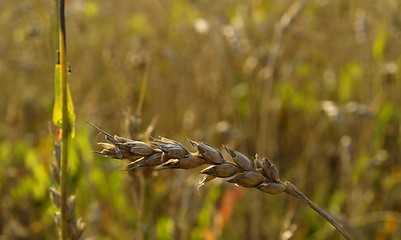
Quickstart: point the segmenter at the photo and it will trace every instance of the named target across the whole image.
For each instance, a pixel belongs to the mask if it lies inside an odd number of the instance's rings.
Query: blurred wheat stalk
[[[267,158],[263,158],[256,154],[254,159],[252,160],[242,153],[230,148],[227,146],[223,146],[233,161],[226,160],[217,148],[208,144],[188,139],[189,143],[198,150],[195,152],[191,152],[181,143],[164,137],[152,138],[150,142],[137,141],[115,135],[110,134],[90,123],[89,124],[105,135],[106,142],[101,142],[97,143],[104,149],[94,152],[103,156],[127,161],[127,170],[132,170],[143,167],[154,167],[157,169],[190,169],[198,167],[202,165],[210,165],[201,171],[205,176],[199,184],[200,187],[207,182],[217,178],[228,178],[227,182],[248,188],[255,188],[265,193],[274,194],[286,193],[304,202],[328,221],[347,239],[352,239],[348,232],[327,213],[304,195],[295,185],[290,182],[280,180],[278,171],[274,164]]]
[[[56,5],[57,9],[58,40],[59,52],[58,50],[57,62],[55,66],[55,100],[53,112],[53,122],[58,128],[58,134],[57,139],[54,144],[55,163],[51,164],[51,174],[58,189],[51,187],[50,192],[52,199],[55,205],[60,211],[54,213],[56,224],[59,229],[59,237],[61,240],[72,239],[79,239],[84,230],[85,225],[81,219],[74,216],[76,195],[69,195],[68,188],[68,160],[69,140],[74,137],[75,116],[72,99],[69,90],[67,78],[67,56],[66,38],[65,7],[63,0],[59,0]]]

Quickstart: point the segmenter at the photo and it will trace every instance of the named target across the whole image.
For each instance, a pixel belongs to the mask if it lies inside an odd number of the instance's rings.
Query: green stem
[[[68,240],[68,210],[67,205],[68,189],[68,174],[67,170],[68,164],[68,152],[69,132],[70,128],[68,118],[67,95],[67,74],[66,51],[65,24],[64,5],[64,0],[59,0],[59,40],[60,62],[60,69],[61,87],[62,109],[62,147],[60,171],[61,171],[60,178],[60,191],[61,197],[60,201],[61,209],[61,232],[60,236],[61,240]]]

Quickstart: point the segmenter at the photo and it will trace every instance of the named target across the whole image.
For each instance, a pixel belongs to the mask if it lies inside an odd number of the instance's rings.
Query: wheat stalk
[[[60,233],[60,239],[70,239],[75,240],[80,239],[82,235],[85,228],[85,224],[82,219],[75,216],[75,205],[76,195],[66,195],[68,196],[65,203],[65,213],[63,217],[65,218],[66,230],[65,230],[68,237],[62,238],[62,235]],[[60,210],[63,203],[62,202],[62,197],[60,192],[56,186],[60,186],[61,180],[61,146],[59,141],[55,141],[53,144],[54,148],[54,153],[55,161],[51,165],[51,175],[55,183],[55,187],[50,187],[49,189],[52,200],[55,205]],[[57,227],[61,228],[62,223],[63,219],[60,212],[55,212],[54,217]]]
[[[51,165],[51,174],[55,182],[55,186],[49,189],[52,200],[55,205],[60,211],[54,213],[55,222],[59,230],[59,239],[62,240],[70,239],[75,240],[80,238],[84,230],[85,226],[81,218],[76,219],[75,212],[75,205],[76,195],[69,195],[68,188],[68,162],[69,140],[73,137],[75,117],[71,97],[68,89],[67,72],[68,72],[67,61],[66,29],[65,12],[65,0],[58,0],[56,3],[57,7],[58,43],[59,47],[55,72],[55,102],[53,112],[53,122],[58,128],[58,137],[54,144],[54,151],[55,161]]]
[[[104,156],[127,161],[127,170],[146,167],[155,167],[158,169],[190,169],[198,167],[202,165],[210,165],[204,169],[200,173],[205,175],[199,186],[216,178],[228,178],[227,182],[248,188],[255,188],[265,193],[272,194],[286,193],[304,202],[323,217],[339,231],[345,239],[351,240],[352,238],[342,226],[338,223],[326,212],[315,204],[302,193],[295,185],[290,182],[280,180],[278,171],[274,164],[267,158],[263,158],[256,154],[254,159],[252,160],[242,153],[230,148],[227,146],[223,146],[233,161],[226,160],[218,149],[208,144],[188,139],[189,143],[198,151],[192,153],[181,143],[164,137],[152,138],[150,142],[137,141],[115,135],[110,134],[88,122],[92,126],[104,134],[107,141],[98,143],[103,149],[94,153]]]

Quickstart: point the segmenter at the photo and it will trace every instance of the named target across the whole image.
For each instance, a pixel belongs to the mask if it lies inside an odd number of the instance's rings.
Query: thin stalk
[[[352,238],[346,230],[339,224],[326,212],[314,203],[308,198],[293,184],[287,181],[286,180],[285,184],[287,187],[286,193],[287,193],[303,201],[304,202],[315,211],[324,218],[342,234],[344,238],[348,240],[352,240]]]
[[[64,6],[64,0],[59,0],[59,41],[60,63],[60,69],[61,87],[62,109],[62,147],[60,171],[61,171],[60,178],[60,200],[61,214],[60,219],[61,229],[60,240],[68,240],[68,218],[67,214],[68,182],[68,174],[67,170],[68,164],[68,147],[70,127],[68,118],[67,95],[67,74],[66,51],[65,21]]]
[[[143,74],[143,77],[141,86],[140,97],[139,96],[136,112],[136,116],[140,117],[141,116],[143,104],[145,96],[147,85],[148,78],[148,74],[150,67],[150,63],[147,63]]]

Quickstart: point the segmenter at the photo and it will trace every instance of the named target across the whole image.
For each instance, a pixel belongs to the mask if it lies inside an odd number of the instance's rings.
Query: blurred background
[[[293,182],[313,201],[343,223],[355,239],[401,239],[401,178],[400,141],[401,85],[400,81],[401,53],[401,1],[395,0],[313,0],[307,1],[223,0],[219,1],[155,0],[122,1],[70,0],[66,5],[68,61],[71,67],[70,88],[77,116],[76,137],[71,141],[70,162],[70,193],[77,195],[76,213],[87,225],[82,239],[339,239],[340,235],[322,218],[307,206],[285,194],[273,196],[251,189],[237,187],[215,180],[198,189],[201,169],[127,173],[122,162],[93,155],[92,150],[100,150],[96,143],[104,140],[84,120],[90,122],[113,134],[133,138],[150,127],[154,129],[151,135],[160,135],[186,143],[187,138],[204,141],[218,147],[225,144],[252,157],[256,153],[270,158],[280,170],[281,179]],[[50,198],[49,187],[56,186],[50,175],[50,164],[54,161],[52,146],[55,132],[51,122],[54,97],[54,67],[56,55],[55,0],[15,1],[0,0],[0,164],[0,239],[56,239],[57,231],[53,218],[56,209]],[[147,80],[143,105],[138,105],[143,84]]]

